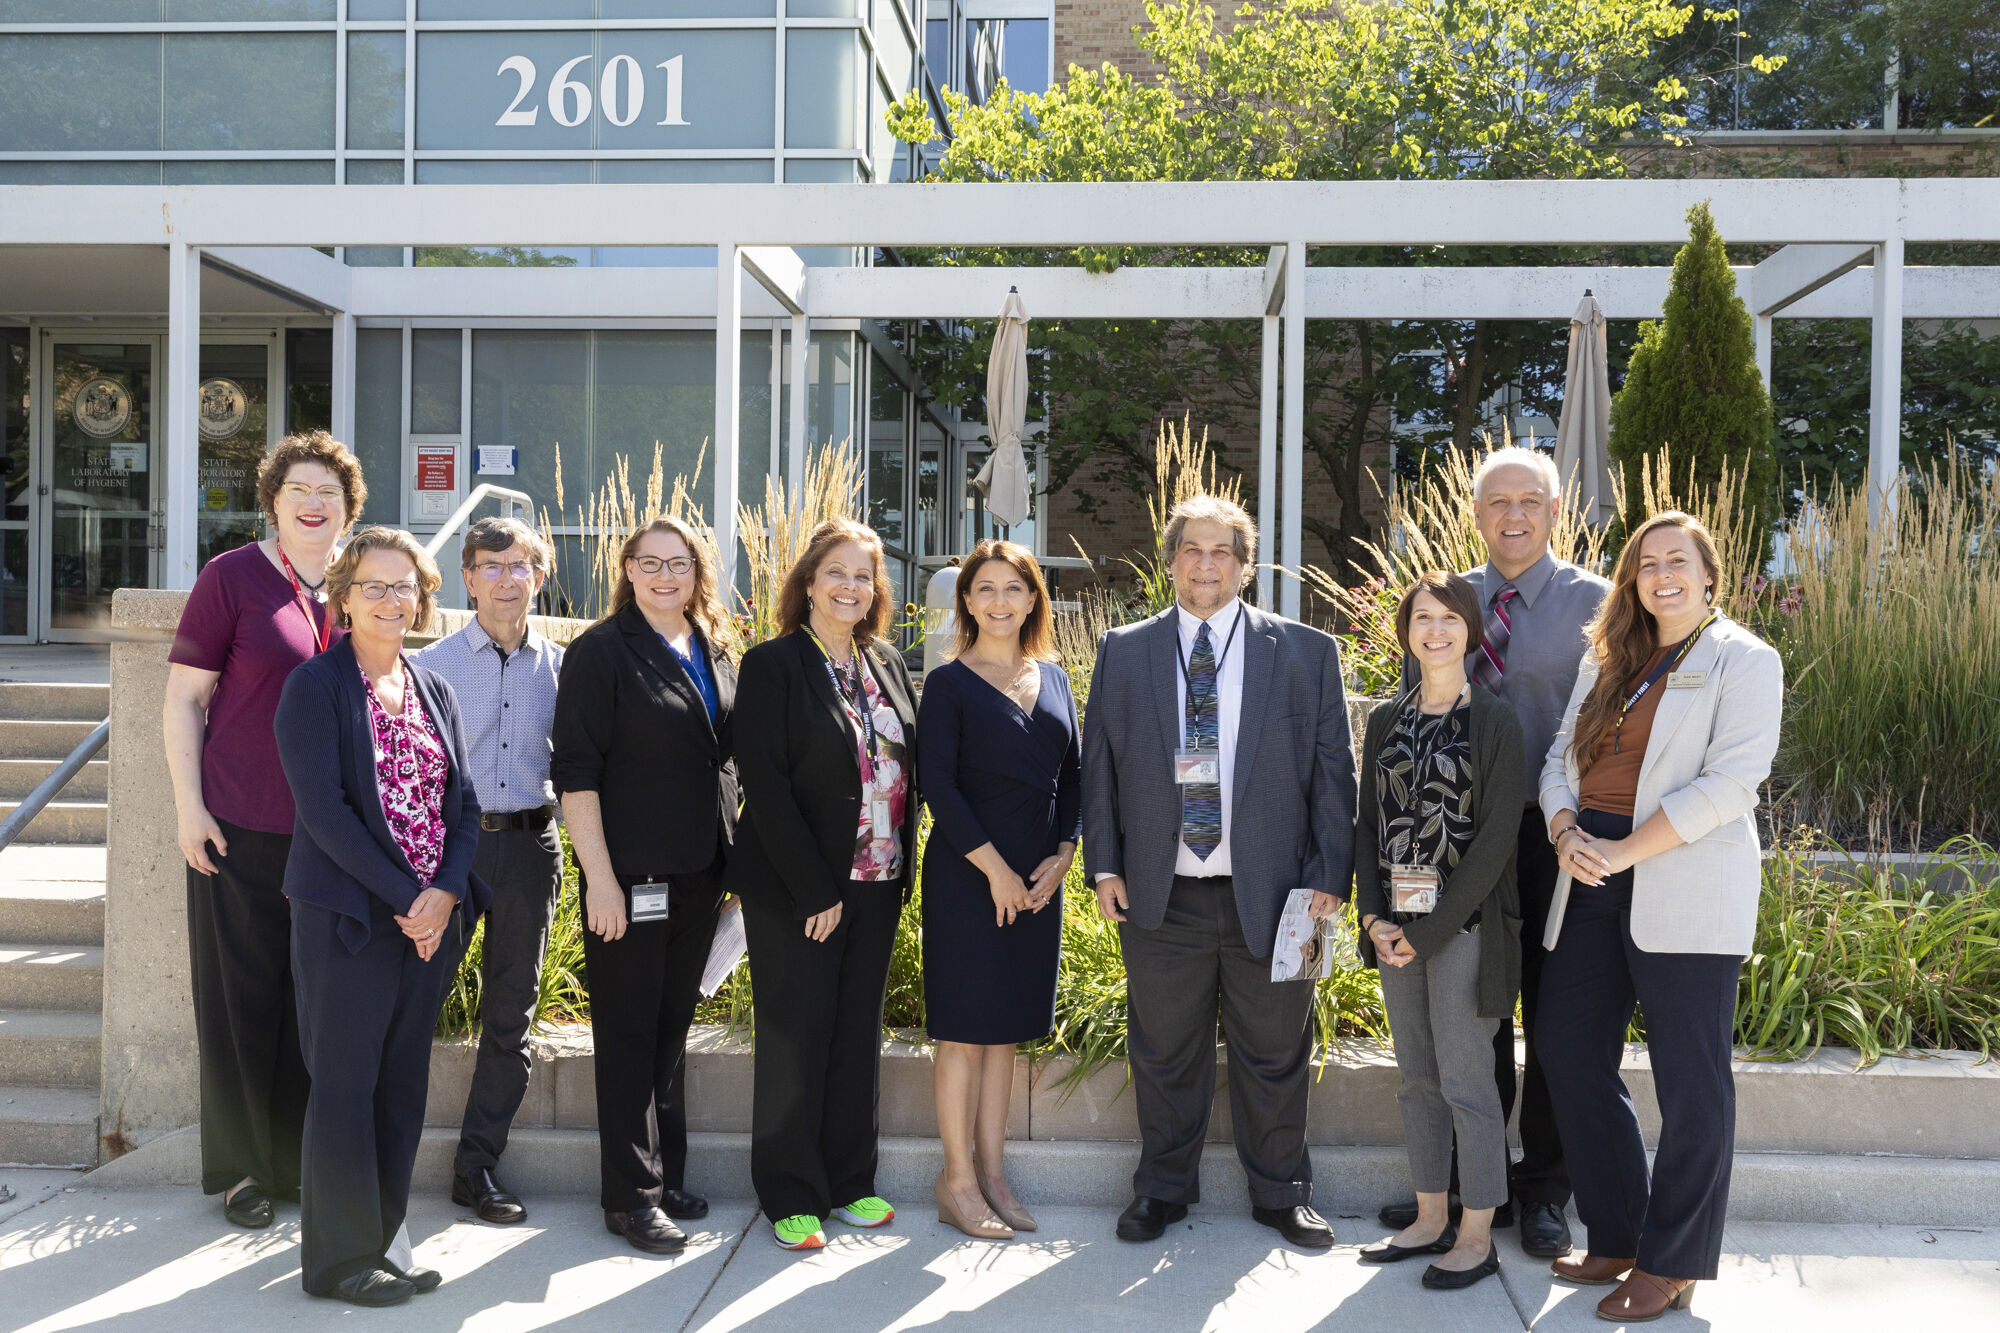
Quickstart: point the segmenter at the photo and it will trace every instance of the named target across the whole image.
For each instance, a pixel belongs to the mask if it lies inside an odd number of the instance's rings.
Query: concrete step
[[[0,682],[0,718],[12,718],[101,722],[110,715],[110,688],[108,684]]]
[[[47,759],[0,759],[0,800],[16,801],[27,798],[55,769],[61,761]],[[109,762],[99,758],[87,764],[66,783],[59,794],[62,800],[104,802],[107,793]]]
[[[100,1073],[102,1017],[100,1013],[44,1009],[0,1009],[0,1084],[19,1084],[95,1091],[99,1085]]]
[[[103,846],[108,837],[108,807],[104,801],[55,800],[45,806],[17,836],[16,842],[29,843]],[[0,800],[0,821],[12,815],[21,803],[15,800]]]
[[[104,952],[101,946],[0,943],[0,1010],[15,1008],[95,1012],[102,1009]]]
[[[106,851],[101,847],[16,844],[0,851],[0,938],[29,944],[102,946],[104,936]]]
[[[0,759],[34,759],[59,761],[67,756],[104,720],[101,716],[94,720],[43,720],[0,717]],[[97,757],[109,757],[109,741]]]
[[[1908,1157],[1737,1152],[1734,1159],[1728,1216],[1733,1221],[1983,1227],[2000,1226],[2000,1162]],[[1027,1206],[1102,1208],[1107,1243],[1113,1218],[1129,1201],[1139,1145],[1119,1142],[1020,1142],[1007,1145],[1005,1172]],[[595,1130],[515,1129],[498,1171],[503,1182],[527,1198],[598,1194],[599,1148]],[[1410,1197],[1406,1155],[1400,1146],[1324,1147],[1312,1147],[1315,1204],[1329,1216],[1369,1218],[1385,1202]],[[170,1133],[99,1169],[91,1181],[105,1189],[196,1185],[201,1175],[198,1128]],[[876,1179],[878,1193],[915,1214],[928,1211],[932,1182],[943,1161],[941,1146],[932,1138],[883,1137]],[[714,1200],[749,1197],[749,1134],[691,1133],[685,1186]],[[1247,1185],[1232,1145],[1208,1144],[1202,1159],[1200,1210],[1219,1213],[1247,1209]],[[447,1193],[458,1131],[434,1126],[424,1132],[414,1175],[415,1194]]]
[[[45,1167],[90,1167],[97,1162],[98,1097],[92,1091],[72,1089],[0,1084],[0,1164]]]

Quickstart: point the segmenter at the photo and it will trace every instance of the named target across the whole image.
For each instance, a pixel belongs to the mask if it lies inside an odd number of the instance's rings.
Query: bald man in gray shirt
[[[1468,660],[1468,673],[1513,707],[1522,728],[1528,792],[1538,791],[1541,768],[1557,733],[1587,645],[1585,633],[1610,587],[1609,581],[1553,556],[1549,544],[1562,490],[1550,456],[1526,449],[1508,448],[1490,452],[1475,475],[1476,522],[1489,554],[1486,565],[1462,572],[1481,597],[1486,641]],[[1551,1259],[1569,1253],[1572,1244],[1564,1211],[1571,1193],[1562,1149],[1533,1037],[1543,952],[1542,940],[1558,867],[1540,811],[1531,797],[1522,814],[1515,868],[1522,912],[1522,1001],[1525,1060],[1518,1083],[1523,1157],[1509,1171],[1524,1251]],[[1512,1113],[1517,1091],[1512,1025],[1503,1023],[1495,1037],[1495,1071],[1505,1116]],[[1404,1228],[1415,1219],[1415,1201],[1381,1209],[1383,1224]],[[1404,686],[1415,681],[1412,665],[1405,661]]]

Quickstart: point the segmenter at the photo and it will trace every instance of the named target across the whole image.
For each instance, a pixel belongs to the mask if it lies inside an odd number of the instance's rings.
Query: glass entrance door
[[[199,490],[198,496],[197,567],[205,566],[212,557],[261,538],[265,522],[256,500],[257,473],[271,438],[270,406],[272,338],[235,342],[204,341],[201,347],[197,413]]]
[[[31,609],[30,538],[33,497],[29,418],[30,405],[29,370],[30,342],[26,328],[0,328],[0,641],[23,640],[29,637]]]
[[[150,587],[154,580],[154,553],[159,537],[155,487],[158,461],[153,390],[158,352],[157,340],[138,338],[98,341],[57,338],[51,344],[47,407],[50,523],[47,625],[52,635],[109,630],[112,591],[120,587]]]

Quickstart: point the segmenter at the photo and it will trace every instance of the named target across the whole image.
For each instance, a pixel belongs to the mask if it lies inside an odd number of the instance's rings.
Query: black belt
[[[539,830],[554,818],[555,808],[551,805],[544,805],[526,810],[506,813],[482,812],[480,818],[480,828],[484,832],[511,831],[529,829]]]

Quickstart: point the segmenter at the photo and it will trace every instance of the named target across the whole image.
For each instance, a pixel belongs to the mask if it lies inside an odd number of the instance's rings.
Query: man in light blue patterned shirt
[[[551,571],[552,551],[540,535],[517,518],[486,518],[471,526],[462,545],[462,573],[476,622],[420,651],[417,660],[446,679],[459,701],[473,783],[482,812],[480,842],[473,869],[494,891],[486,919],[482,968],[482,1033],[454,1166],[452,1200],[490,1223],[512,1223],[526,1219],[521,1199],[501,1187],[494,1174],[531,1074],[527,1038],[540,994],[540,975],[564,864],[550,773],[550,736],[563,649],[530,627],[528,618],[537,594]]]

